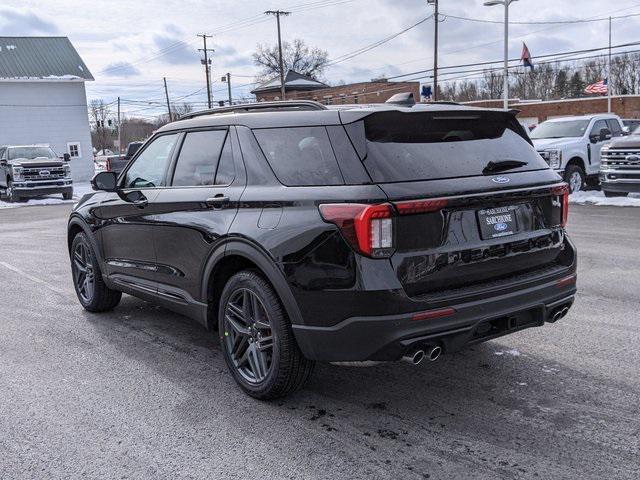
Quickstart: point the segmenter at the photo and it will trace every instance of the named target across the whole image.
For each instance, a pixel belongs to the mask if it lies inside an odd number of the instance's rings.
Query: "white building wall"
[[[0,82],[0,145],[13,144],[49,144],[58,155],[69,152],[68,143],[80,143],[80,157],[70,160],[74,181],[87,181],[92,177],[94,170],[93,155],[84,82],[74,81],[34,81]]]

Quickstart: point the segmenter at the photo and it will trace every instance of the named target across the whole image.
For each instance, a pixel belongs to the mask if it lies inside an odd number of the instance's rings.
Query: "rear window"
[[[451,112],[407,113],[392,111],[375,113],[360,121],[347,125],[346,129],[352,141],[373,181],[379,183],[464,177],[481,175],[488,163],[506,160],[518,160],[528,163],[524,166],[502,172],[506,173],[549,168],[546,163],[525,138],[526,134],[511,114],[504,112]]]
[[[325,127],[297,127],[291,128],[257,129],[253,131],[258,142],[263,152],[279,181],[288,186],[343,185],[344,181],[334,153]]]

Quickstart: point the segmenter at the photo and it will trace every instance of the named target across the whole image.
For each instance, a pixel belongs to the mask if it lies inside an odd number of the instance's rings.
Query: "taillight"
[[[561,216],[561,226],[564,227],[566,226],[568,220],[569,204],[569,196],[570,190],[568,184],[564,183],[563,184],[552,188],[551,191],[552,195],[556,195],[560,197],[561,209],[562,207]]]
[[[436,198],[434,199],[413,200],[397,202],[394,203],[400,215],[405,215],[435,212],[441,210],[447,205],[448,201],[446,198]]]
[[[325,221],[335,224],[341,231],[347,241],[359,252],[373,258],[385,258],[391,256],[394,251],[393,207],[389,204],[377,204],[373,205],[361,204],[323,204],[318,207],[322,217]]]

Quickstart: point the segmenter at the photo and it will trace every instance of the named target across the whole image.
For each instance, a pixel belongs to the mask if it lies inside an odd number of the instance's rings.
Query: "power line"
[[[510,25],[564,25],[571,24],[590,23],[604,21],[608,21],[610,17],[604,17],[600,18],[581,19],[571,20],[545,21],[509,21]],[[467,21],[482,23],[503,25],[504,21],[473,18],[447,14],[443,13],[442,16],[446,18],[450,18]],[[620,19],[624,19],[632,17],[640,16],[640,13],[636,14],[633,14],[621,16],[614,16],[610,18],[613,20]]]

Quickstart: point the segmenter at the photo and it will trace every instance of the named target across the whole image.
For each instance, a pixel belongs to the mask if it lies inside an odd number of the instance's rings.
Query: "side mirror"
[[[612,132],[607,128],[603,128],[600,130],[599,137],[599,141],[604,141],[608,140],[612,138]]]
[[[71,159],[70,154],[68,153],[64,153],[63,155],[63,159],[65,162],[69,162]]]
[[[630,127],[626,126],[625,125],[622,129],[623,135],[629,135],[631,134],[631,130]]]
[[[109,171],[104,171],[106,172],[101,172],[95,175],[91,181],[92,190],[101,191],[113,192],[117,191],[117,173]]]
[[[8,164],[7,160],[5,159],[0,159],[0,165],[5,166]]]

